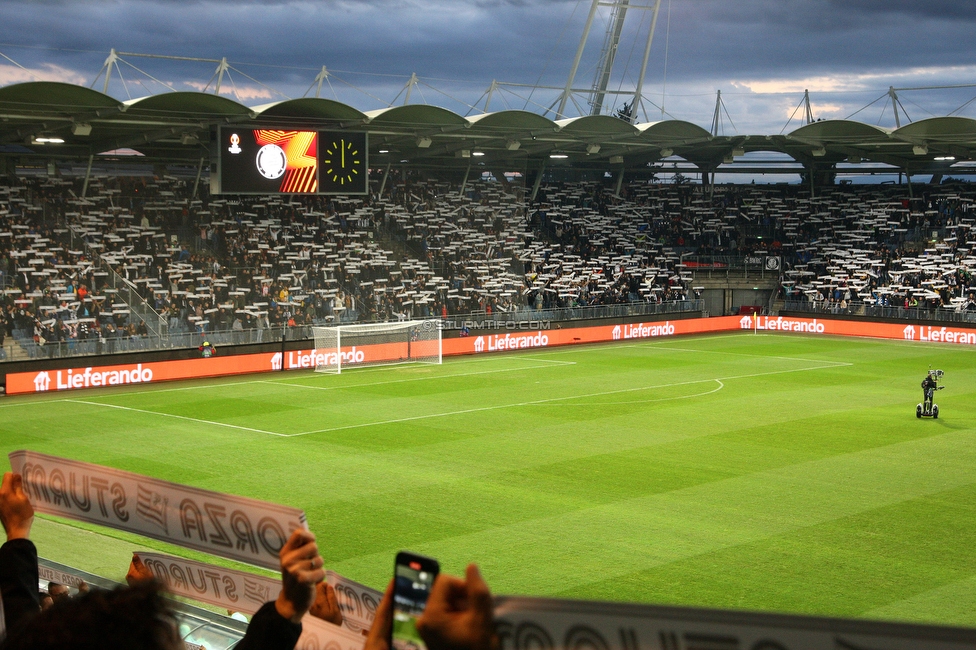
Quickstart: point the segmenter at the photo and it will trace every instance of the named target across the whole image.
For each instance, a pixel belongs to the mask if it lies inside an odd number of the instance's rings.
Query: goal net
[[[348,368],[409,363],[442,363],[441,329],[438,320],[414,320],[395,322],[346,325],[313,328],[316,349],[315,358],[315,368],[316,372],[339,373]]]

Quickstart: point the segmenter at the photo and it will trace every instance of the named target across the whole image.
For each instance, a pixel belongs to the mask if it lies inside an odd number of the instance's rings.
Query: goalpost
[[[344,325],[313,328],[316,350],[315,371],[338,374],[350,367],[363,367],[409,363],[442,364],[442,343],[440,322],[436,320],[412,320],[408,321]]]

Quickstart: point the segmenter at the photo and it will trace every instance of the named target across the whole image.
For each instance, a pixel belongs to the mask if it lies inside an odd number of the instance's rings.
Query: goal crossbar
[[[315,360],[315,371],[338,374],[347,368],[408,363],[442,363],[442,343],[440,322],[436,320],[412,320],[380,323],[355,324],[313,328],[316,349]]]

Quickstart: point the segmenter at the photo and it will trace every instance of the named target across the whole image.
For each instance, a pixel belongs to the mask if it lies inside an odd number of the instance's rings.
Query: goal
[[[315,371],[337,374],[348,368],[411,363],[442,364],[442,344],[440,322],[436,320],[412,320],[408,321],[345,325],[313,328],[316,349],[315,358]]]

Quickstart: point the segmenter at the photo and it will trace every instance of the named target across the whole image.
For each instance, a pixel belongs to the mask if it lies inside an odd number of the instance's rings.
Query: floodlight
[[[816,157],[822,157],[826,155],[826,148],[822,146],[820,147],[812,150],[812,155]]]
[[[669,148],[665,147],[660,150],[660,155],[662,158],[666,158],[672,156],[674,152],[672,148]]]
[[[591,143],[586,145],[586,150],[587,154],[598,154],[601,149],[601,145],[595,143]]]
[[[425,136],[421,136],[416,140],[416,144],[418,148],[429,148],[432,143],[432,138]]]
[[[92,130],[91,124],[83,123],[77,123],[72,126],[72,131],[73,135],[78,136],[89,136]]]
[[[916,155],[927,155],[928,151],[928,147],[927,144],[923,144],[919,145],[913,145],[913,153]]]
[[[509,139],[506,143],[506,149],[512,151],[518,150],[521,144],[519,140],[513,139]]]

